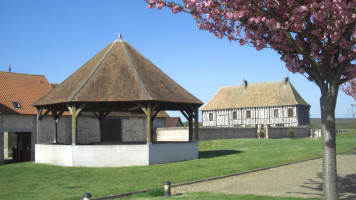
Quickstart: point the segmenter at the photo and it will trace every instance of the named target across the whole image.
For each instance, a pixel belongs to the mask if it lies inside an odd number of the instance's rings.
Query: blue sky
[[[288,75],[292,83],[302,96],[311,106],[310,117],[320,117],[320,108],[319,104],[320,92],[317,86],[301,75],[288,72],[278,54],[269,49],[257,51],[253,48],[229,42],[225,39],[220,40],[207,31],[200,31],[192,17],[186,14],[173,15],[168,9],[158,10],[151,10],[147,8],[146,3],[142,0],[121,1],[117,0],[78,0],[74,1],[64,0],[37,0],[27,1],[13,0],[9,1],[0,0],[0,25],[1,29],[0,46],[0,71],[7,71],[9,64],[11,64],[13,72],[45,75],[50,83],[60,83],[102,49],[111,42],[117,39],[119,33],[123,34],[123,39],[128,42],[147,58],[173,79],[206,104],[218,90],[222,86],[240,85],[245,78],[249,83],[278,81]],[[336,109],[336,117],[340,118],[351,117],[351,104],[355,104],[354,100],[340,91]],[[173,115],[178,113],[169,113]]]

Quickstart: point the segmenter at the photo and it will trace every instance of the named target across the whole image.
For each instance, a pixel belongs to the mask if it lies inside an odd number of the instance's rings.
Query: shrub
[[[295,133],[293,129],[289,129],[288,131],[288,135],[292,140],[295,136]]]
[[[260,129],[259,133],[259,137],[262,138],[264,138],[265,135],[263,129]]]

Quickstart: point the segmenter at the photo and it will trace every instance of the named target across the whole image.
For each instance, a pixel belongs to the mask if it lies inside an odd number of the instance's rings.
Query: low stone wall
[[[257,136],[257,129],[255,128],[237,128],[231,127],[233,128],[211,127],[201,127],[203,128],[199,128],[199,139],[200,141],[209,140],[226,139],[249,138],[256,138]],[[189,131],[188,128],[184,127],[175,127],[171,128],[158,128],[156,129],[156,133],[157,141],[188,141],[188,135]]]
[[[310,131],[309,127],[305,126],[299,126],[297,127],[268,127],[267,135],[266,135],[268,139],[274,139],[289,138],[288,134],[288,130],[293,130],[295,134],[294,137],[295,138],[302,138],[309,137],[310,133]]]
[[[249,138],[257,138],[257,128],[250,128],[225,127],[201,127],[203,128],[199,128],[199,140],[202,141],[207,140],[228,139]]]
[[[157,164],[175,162],[198,159],[198,142],[184,142],[174,143],[168,142],[166,143],[157,143],[149,145],[147,144],[123,144],[101,145],[70,145],[48,144],[36,144],[36,163],[50,164],[62,166],[87,167],[114,167],[135,166]]]
[[[156,131],[156,140],[159,141],[188,141],[189,139],[189,132],[188,128],[182,127],[173,127],[169,128],[157,128]]]
[[[175,162],[191,160],[198,159],[199,157],[198,142],[184,142],[178,143],[170,142],[168,143],[161,143],[150,145],[149,146],[149,163],[150,165],[154,164],[158,164]]]

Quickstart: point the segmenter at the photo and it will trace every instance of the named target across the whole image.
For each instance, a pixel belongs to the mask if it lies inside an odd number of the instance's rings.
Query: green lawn
[[[165,181],[169,180],[173,184],[219,176],[296,161],[314,157],[321,156],[322,142],[319,140],[306,138],[302,139],[282,139],[274,140],[242,139],[226,140],[204,141],[199,143],[200,159],[191,161],[173,163],[147,166],[112,168],[61,167],[39,164],[33,162],[5,165],[0,166],[0,199],[80,199],[85,192],[89,192],[95,197],[103,196],[156,187],[161,187]],[[350,151],[356,147],[356,130],[351,133],[346,133],[337,137],[337,152]]]

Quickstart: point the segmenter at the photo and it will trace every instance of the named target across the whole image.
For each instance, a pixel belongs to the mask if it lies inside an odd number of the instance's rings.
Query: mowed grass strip
[[[0,199],[80,199],[85,192],[89,192],[95,197],[105,196],[115,194],[157,187],[162,187],[164,182],[168,180],[175,184],[230,174],[287,163],[320,156],[322,155],[322,141],[308,138],[301,139],[283,139],[273,140],[243,139],[204,141],[199,142],[200,159],[190,161],[156,165],[114,168],[63,167],[39,164],[33,162],[5,165],[0,166]],[[350,151],[356,147],[356,131],[343,134],[337,137],[337,152]]]
[[[195,193],[189,193],[181,195],[175,196],[170,197],[170,199],[187,200],[218,200],[216,199],[223,200],[237,200],[235,199],[242,200],[301,200],[304,198],[290,197],[278,197],[266,196],[246,195],[230,194],[214,193],[202,192],[199,192]],[[139,195],[134,195],[127,197],[121,198],[117,198],[117,200],[121,199],[122,200],[126,200],[131,199],[140,200],[161,199],[168,199],[165,197],[160,196],[162,197],[153,196],[142,194],[137,194]],[[323,198],[311,198],[307,200],[320,200]]]

